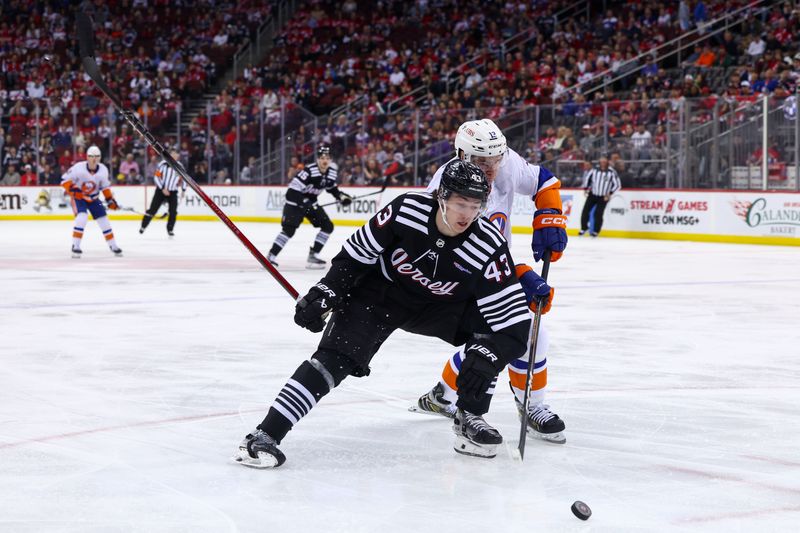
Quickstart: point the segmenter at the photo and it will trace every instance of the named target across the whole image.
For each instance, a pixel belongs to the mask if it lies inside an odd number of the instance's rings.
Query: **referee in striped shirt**
[[[591,233],[591,237],[597,237],[602,228],[604,211],[611,196],[621,188],[621,181],[616,171],[610,167],[608,157],[604,155],[600,157],[598,166],[586,172],[583,187],[587,197],[581,216],[581,229],[578,235],[584,235],[589,227],[590,212],[595,208],[594,223]]]
[[[150,206],[142,220],[139,234],[143,233],[164,201],[168,203],[168,211],[167,232],[170,237],[174,236],[173,232],[177,216],[178,194],[178,189],[185,193],[186,186],[179,174],[168,165],[164,159],[159,164],[154,176],[154,181],[156,188]],[[170,154],[175,161],[179,161],[180,154],[173,149]]]

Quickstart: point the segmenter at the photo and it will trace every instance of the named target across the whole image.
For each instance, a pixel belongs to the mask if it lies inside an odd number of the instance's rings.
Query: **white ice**
[[[529,440],[524,463],[512,457],[520,427],[511,396],[503,382],[487,419],[502,431],[507,445],[492,461],[456,455],[448,420],[406,412],[406,408],[434,384],[452,348],[442,342],[399,332],[377,353],[369,378],[349,378],[321,402],[283,441],[288,463],[276,470],[249,470],[229,460],[242,437],[262,419],[276,393],[302,360],[312,355],[319,337],[293,325],[293,302],[222,223],[179,221],[172,241],[158,220],[141,236],[134,221],[115,221],[114,228],[125,257],[114,258],[90,221],[82,260],[69,258],[71,222],[2,221],[0,231],[0,531],[374,532],[691,531],[796,531],[800,513],[800,341],[799,330],[800,265],[798,248],[574,237],[549,277],[557,292],[553,309],[544,319],[551,338],[548,403],[567,423],[565,446]],[[321,276],[302,267],[314,231],[304,225],[280,257],[281,270],[301,293]],[[279,229],[270,224],[240,224],[243,231],[265,252]],[[322,255],[330,259],[353,228],[338,227]],[[519,261],[530,257],[529,236],[517,234],[512,252]],[[569,512],[573,500],[586,501],[594,515],[583,523]]]

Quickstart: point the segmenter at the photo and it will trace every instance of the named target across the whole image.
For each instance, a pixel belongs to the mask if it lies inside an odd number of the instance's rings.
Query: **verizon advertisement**
[[[691,191],[624,190],[612,196],[605,210],[602,236],[740,242],[800,245],[800,193]],[[285,200],[285,187],[253,187],[207,186],[202,189],[232,220],[279,222]],[[0,187],[0,219],[67,219],[72,217],[71,205],[60,187]],[[419,189],[409,188],[345,187],[341,189],[356,198],[351,205],[343,206],[326,192],[319,196],[319,205],[329,204],[324,207],[334,221],[356,225],[364,222],[401,193]],[[121,206],[140,212],[146,210],[154,191],[153,187],[116,187],[112,190]],[[179,202],[179,216],[187,220],[216,220],[215,216],[198,195],[189,189]],[[561,193],[565,214],[568,218],[568,229],[580,229],[580,220],[585,198],[582,190],[564,188]],[[529,232],[534,206],[529,198],[516,196],[512,210],[513,232]],[[112,218],[136,218],[140,216],[129,210],[111,213]]]

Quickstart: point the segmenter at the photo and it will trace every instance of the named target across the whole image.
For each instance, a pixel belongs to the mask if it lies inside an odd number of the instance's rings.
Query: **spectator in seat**
[[[123,161],[119,164],[119,174],[125,177],[120,182],[125,182],[129,176],[133,175],[135,176],[139,174],[139,167],[138,163],[134,159],[133,153],[128,153]]]
[[[23,173],[20,179],[20,185],[25,186],[31,186],[38,185],[38,181],[36,173],[34,173],[31,164],[26,164],[23,169]]]
[[[12,164],[6,167],[6,171],[2,178],[0,181],[0,185],[11,186],[16,186],[20,185],[21,181],[21,176],[16,169],[16,165]]]

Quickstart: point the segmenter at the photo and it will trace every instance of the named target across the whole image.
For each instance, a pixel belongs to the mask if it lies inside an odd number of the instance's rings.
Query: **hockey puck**
[[[572,513],[578,518],[585,521],[591,516],[592,512],[588,505],[580,501],[576,501],[572,504],[571,509]]]

